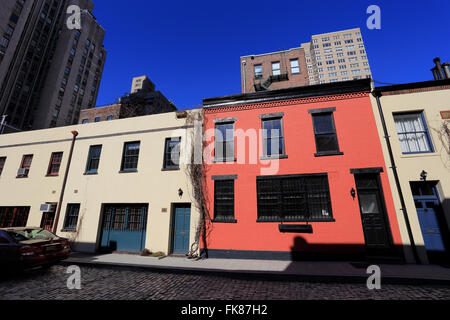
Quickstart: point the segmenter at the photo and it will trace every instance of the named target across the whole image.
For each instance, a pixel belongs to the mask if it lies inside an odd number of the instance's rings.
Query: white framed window
[[[279,60],[278,62],[272,62],[272,74],[275,75],[280,75],[281,73],[280,64]]]
[[[298,59],[293,59],[291,60],[290,61],[291,72],[292,74],[296,74],[300,73],[300,70],[299,63]]]

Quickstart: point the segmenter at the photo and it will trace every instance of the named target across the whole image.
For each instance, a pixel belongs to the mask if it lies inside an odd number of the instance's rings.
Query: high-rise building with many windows
[[[0,5],[0,121],[3,117],[7,121],[3,133],[46,128],[76,124],[81,110],[95,106],[106,56],[106,52],[103,46],[105,31],[98,23],[92,13],[94,8],[93,0],[1,0]],[[70,5],[76,5],[80,10],[81,29],[68,29],[67,21],[77,12],[68,10]]]
[[[310,42],[302,43],[300,47],[271,53],[245,56],[241,58],[242,92],[246,93],[269,90],[317,84],[368,78],[372,76],[363,39],[359,28],[321,34],[312,36]]]

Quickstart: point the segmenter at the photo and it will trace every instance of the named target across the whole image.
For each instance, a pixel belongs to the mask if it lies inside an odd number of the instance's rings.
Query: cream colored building
[[[14,225],[14,216],[27,211],[26,226],[44,226],[51,229],[52,221],[60,214],[56,230],[57,234],[73,240],[78,251],[93,252],[105,246],[120,251],[139,251],[145,248],[152,252],[177,253],[186,253],[194,240],[199,215],[192,198],[191,184],[186,173],[186,159],[190,158],[193,127],[178,113],[168,113],[118,120],[5,135],[0,136],[0,224]],[[73,141],[73,152],[63,195],[60,201],[64,180]],[[180,146],[180,151],[169,152],[165,145]],[[24,155],[33,155],[30,167],[29,158],[24,162]],[[181,159],[178,169],[176,163],[177,153]],[[188,114],[198,114],[200,110],[190,110]],[[79,134],[73,139],[75,130]],[[55,206],[41,206],[47,203]],[[136,243],[136,239],[143,240]]]
[[[443,259],[448,259],[450,250],[449,234],[450,226],[450,80],[440,80],[376,88],[373,93],[372,102],[385,157],[390,180],[407,261],[413,262],[418,260],[422,263],[437,262]],[[385,119],[386,133],[384,131],[381,113]],[[389,148],[392,152],[391,158]]]

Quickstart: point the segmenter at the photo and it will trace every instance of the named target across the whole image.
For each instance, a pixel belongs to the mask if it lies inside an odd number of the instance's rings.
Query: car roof
[[[42,228],[38,227],[13,227],[9,228],[0,228],[0,231],[11,231],[15,232],[17,231],[34,230],[43,230]]]

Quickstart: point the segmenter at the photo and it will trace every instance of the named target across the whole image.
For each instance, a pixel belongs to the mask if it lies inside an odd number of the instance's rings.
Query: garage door
[[[114,251],[133,252],[141,252],[145,247],[145,243],[147,219],[148,204],[116,204],[112,205],[105,205],[104,208],[102,228],[101,248]]]

